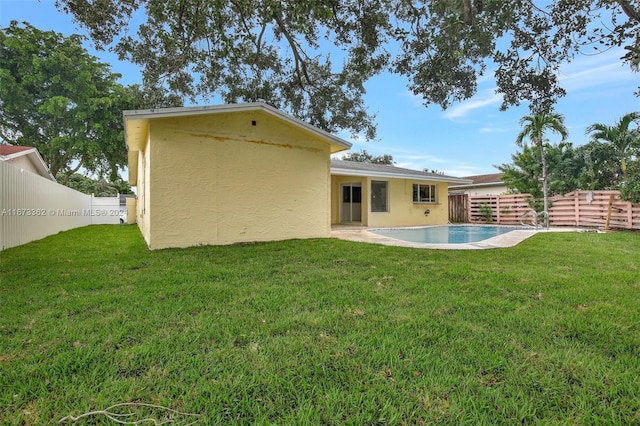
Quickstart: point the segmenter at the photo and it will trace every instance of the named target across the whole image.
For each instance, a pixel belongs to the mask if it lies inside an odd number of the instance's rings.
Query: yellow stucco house
[[[200,245],[218,245],[242,242],[324,237],[330,236],[330,154],[350,148],[350,143],[262,103],[129,111],[124,112],[130,184],[137,187],[136,220],[144,238],[151,249]]]
[[[371,227],[394,227],[440,225],[448,223],[448,184],[470,183],[469,180],[438,174],[385,165],[336,160],[331,162],[332,224],[355,224]]]
[[[447,183],[457,179],[391,167],[367,165],[330,159],[330,155],[350,148],[351,143],[262,103],[248,103],[213,106],[124,111],[125,135],[128,152],[129,183],[137,188],[137,199],[129,206],[150,249],[306,238],[329,237],[332,223],[356,223],[369,226],[397,226],[447,223]],[[420,200],[412,199],[415,187]]]

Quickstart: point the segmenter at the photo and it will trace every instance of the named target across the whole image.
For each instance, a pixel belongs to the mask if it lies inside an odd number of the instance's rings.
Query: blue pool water
[[[409,242],[443,244],[451,244],[472,243],[481,241],[522,228],[516,227],[494,226],[479,226],[457,225],[452,225],[448,226],[442,226],[415,228],[378,229],[370,231],[379,235]]]

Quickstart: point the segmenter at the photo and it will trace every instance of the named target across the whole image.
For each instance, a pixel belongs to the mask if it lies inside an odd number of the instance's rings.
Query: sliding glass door
[[[362,214],[362,209],[361,205],[362,193],[361,183],[358,182],[354,183],[349,183],[341,184],[341,209],[340,214],[341,222],[361,222]]]

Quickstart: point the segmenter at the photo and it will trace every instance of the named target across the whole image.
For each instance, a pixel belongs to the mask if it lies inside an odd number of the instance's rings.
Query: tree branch
[[[537,11],[546,15],[550,15],[550,13],[539,7],[534,4],[533,0],[529,0],[529,2],[533,9],[537,10]]]
[[[635,21],[640,24],[640,12],[633,7],[628,0],[617,0],[617,2],[621,7],[623,11],[629,18],[630,19]]]
[[[463,0],[463,20],[465,25],[470,26],[472,23],[473,18],[472,11],[471,0]]]
[[[300,87],[304,89],[305,85],[302,81],[302,75],[309,85],[313,86],[312,81],[307,72],[306,63],[299,53],[297,44],[295,40],[286,28],[279,14],[275,14],[274,18],[279,28],[285,36],[292,50],[294,56],[295,62],[296,76]]]
[[[76,167],[68,172],[65,176],[61,184],[66,186],[67,183],[70,177],[77,172],[81,168],[83,164],[81,160]],[[56,176],[54,173],[54,177]]]

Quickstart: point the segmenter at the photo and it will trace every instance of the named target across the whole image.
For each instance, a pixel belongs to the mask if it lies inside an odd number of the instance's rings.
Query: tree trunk
[[[468,26],[472,25],[473,14],[472,16],[472,11],[471,0],[463,0],[463,17],[464,23]]]
[[[541,155],[542,172],[543,184],[543,209],[548,215],[548,207],[549,209],[548,200],[548,184],[547,167],[545,154],[544,149],[544,145],[542,144],[540,145]],[[548,227],[547,218],[548,216],[545,213],[545,227]]]
[[[79,162],[77,166],[72,170],[67,173],[66,174],[61,183],[61,184],[66,186],[68,181],[71,176],[79,170],[82,166],[82,162]]]

